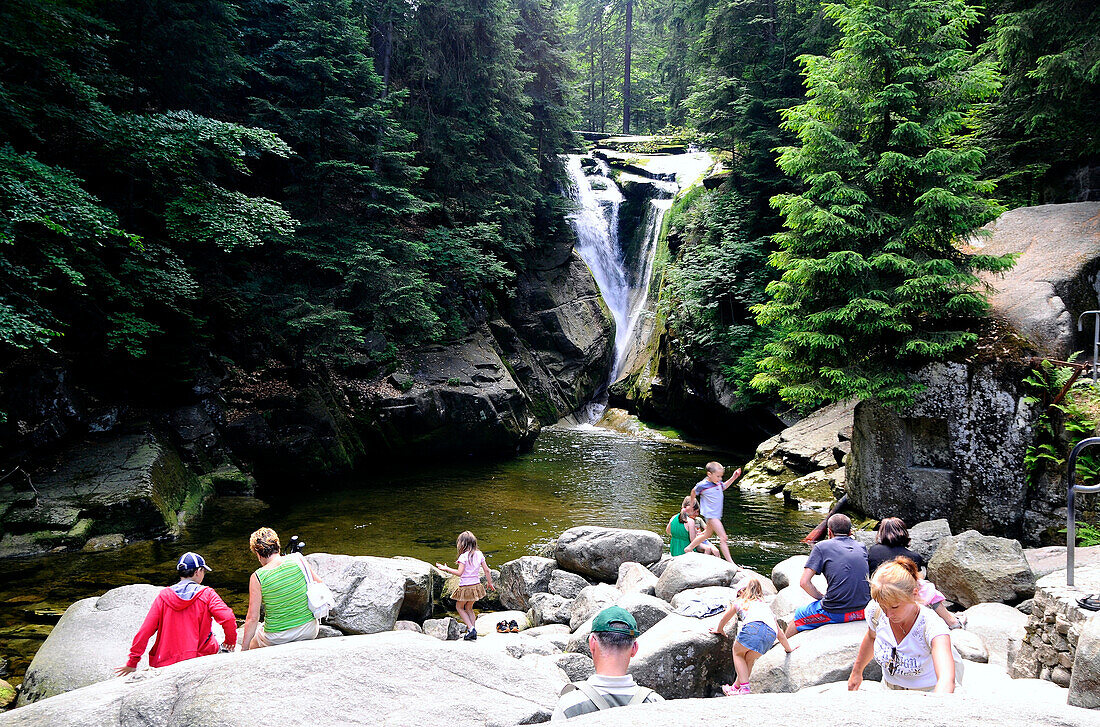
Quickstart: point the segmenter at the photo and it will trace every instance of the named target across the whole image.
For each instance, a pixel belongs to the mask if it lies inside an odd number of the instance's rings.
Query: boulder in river
[[[70,606],[37,652],[25,675],[19,699],[20,706],[112,678],[114,669],[126,665],[131,643],[161,588],[146,584],[119,587],[106,592],[102,596],[83,599]],[[142,657],[139,665],[149,666],[147,654]]]
[[[550,581],[557,564],[555,560],[536,556],[525,556],[505,563],[500,568],[501,573],[499,586],[501,602],[507,609],[527,610],[531,596],[538,593],[548,593],[550,586]]]
[[[399,615],[405,592],[406,578],[387,559],[318,553],[313,553],[306,557],[316,573],[333,592],[337,603],[325,622],[348,634],[367,634],[392,631]]]
[[[1009,539],[983,535],[971,529],[959,535],[944,538],[928,566],[927,575],[946,598],[967,607],[986,602],[1010,602],[1031,596],[1035,590],[1035,580],[1019,542]]]
[[[610,528],[594,526],[578,526],[565,531],[557,540],[555,558],[560,566],[564,569],[606,582],[617,580],[620,565],[625,562],[635,561],[645,565],[658,561],[664,550],[664,543],[661,537],[651,531]]]
[[[655,596],[670,601],[677,594],[685,590],[707,586],[730,586],[736,579],[739,571],[738,567],[720,558],[694,552],[675,557],[658,580],[655,589]]]
[[[167,668],[141,673],[25,707],[2,717],[8,726],[83,727],[87,725],[222,727],[252,727],[256,725],[355,724],[394,727],[417,727],[428,724],[461,724],[501,727],[547,721],[566,679],[557,667],[513,659],[502,650],[481,649],[463,642],[446,642],[410,632],[387,633],[303,642],[233,654],[193,659]]]

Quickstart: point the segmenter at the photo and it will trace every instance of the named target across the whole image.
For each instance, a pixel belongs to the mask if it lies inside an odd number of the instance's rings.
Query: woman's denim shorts
[[[748,649],[763,654],[776,642],[776,632],[762,621],[752,621],[741,626],[737,633],[736,641]]]

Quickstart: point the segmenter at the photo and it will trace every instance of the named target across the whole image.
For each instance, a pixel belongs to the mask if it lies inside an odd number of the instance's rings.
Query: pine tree
[[[967,51],[967,34],[978,14],[962,0],[850,0],[825,7],[841,31],[840,47],[828,57],[803,57],[809,100],[785,112],[785,126],[797,135],[801,145],[782,148],[778,165],[801,183],[802,193],[777,195],[772,203],[785,217],[786,231],[777,236],[781,249],[770,257],[783,276],[768,286],[770,300],[756,309],[761,325],[778,327],[783,337],[769,345],[754,385],[804,409],[857,396],[897,407],[910,401],[916,387],[906,377],[912,366],[958,354],[977,337],[966,324],[988,308],[975,272],[1007,270],[1012,260],[962,253],[959,242],[999,214],[1000,208],[988,198],[993,186],[977,178],[984,153],[966,142],[968,113],[997,89],[996,71]]]

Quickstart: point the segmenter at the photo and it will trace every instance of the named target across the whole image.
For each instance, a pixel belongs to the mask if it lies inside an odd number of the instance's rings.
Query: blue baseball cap
[[[191,570],[201,568],[208,572],[214,570],[208,566],[202,556],[193,552],[186,552],[180,558],[177,565],[177,570]]]

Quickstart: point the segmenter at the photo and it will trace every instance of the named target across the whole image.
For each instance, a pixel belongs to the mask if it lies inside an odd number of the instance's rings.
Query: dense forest
[[[513,292],[515,276],[545,247],[569,233],[562,155],[578,146],[575,130],[672,134],[711,150],[730,172],[725,184],[681,209],[672,227],[681,247],[669,276],[669,326],[690,355],[719,364],[736,388],[806,406],[853,395],[905,401],[904,370],[910,362],[949,355],[973,339],[961,322],[981,312],[983,300],[971,292],[975,271],[1002,269],[1012,261],[959,256],[956,242],[1009,206],[1079,200],[1083,177],[1100,174],[1100,10],[1091,0],[856,0],[826,5],[810,0],[439,0],[427,3],[374,0],[8,0],[0,6],[0,281],[0,386],[8,390],[53,357],[80,359],[83,375],[119,395],[156,398],[187,382],[206,356],[248,366],[276,357],[297,366],[338,367],[366,358],[382,371],[400,346],[454,338],[481,321]]]

